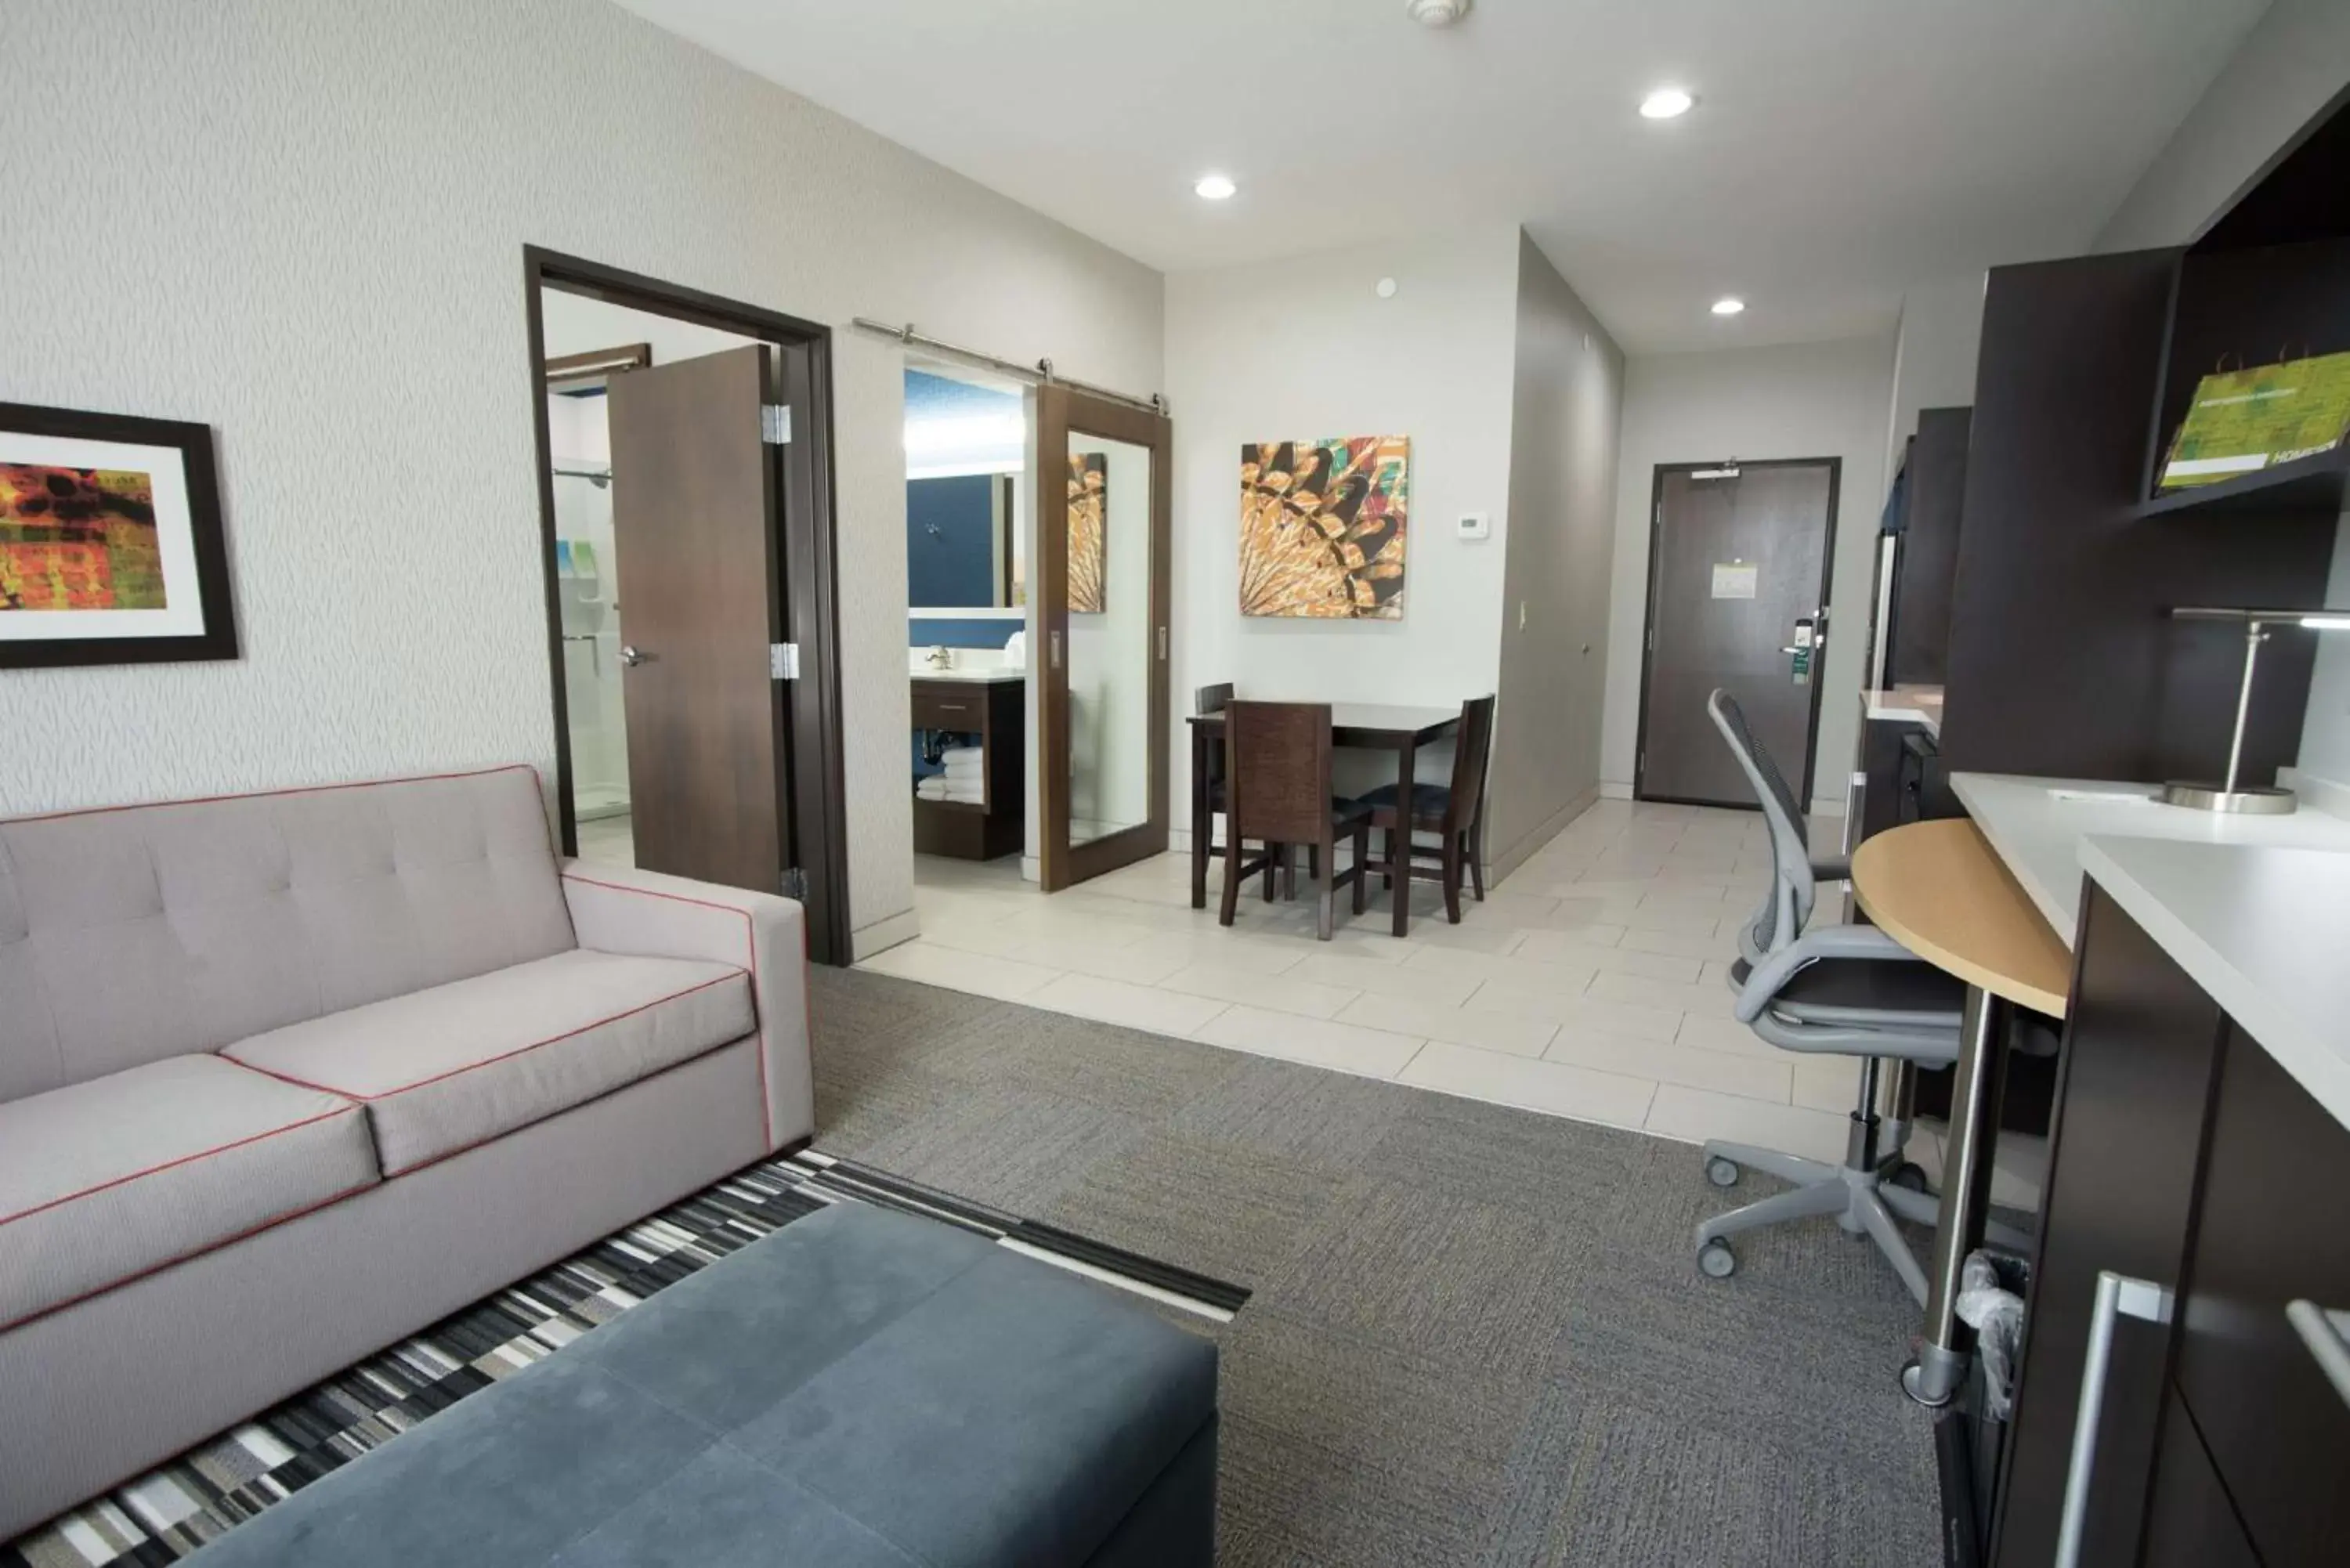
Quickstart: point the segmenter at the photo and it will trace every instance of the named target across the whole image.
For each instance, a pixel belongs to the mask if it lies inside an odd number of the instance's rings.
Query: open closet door
[[[769,348],[754,346],[615,376],[608,389],[613,518],[635,861],[642,868],[769,893],[781,891],[792,859],[785,789],[789,775],[783,691],[770,656],[783,627],[776,468],[764,413],[775,380]]]
[[[1039,696],[1042,887],[1050,893],[1166,850],[1169,822],[1170,429],[1163,415],[1045,383],[1037,393],[1038,598],[1042,684]]]

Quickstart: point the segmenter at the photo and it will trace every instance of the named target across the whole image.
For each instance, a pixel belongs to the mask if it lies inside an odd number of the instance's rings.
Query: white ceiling
[[[2085,247],[2260,15],[2268,0],[1480,0],[1460,27],[1430,32],[1407,18],[1402,0],[620,0],[629,9],[1156,267],[1172,272],[1356,245],[1471,222],[1522,223],[1630,352],[1831,337],[1884,327],[1905,285]],[[1678,122],[1643,122],[1637,99],[1664,81],[1688,86],[1700,105]],[[1239,197],[1214,206],[1191,194],[1191,181],[1211,168],[1238,180]],[[1729,291],[1750,299],[1747,315],[1724,323],[1706,306]]]

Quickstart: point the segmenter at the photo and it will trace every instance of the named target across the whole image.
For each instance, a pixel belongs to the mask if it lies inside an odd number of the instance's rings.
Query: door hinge
[[[799,651],[795,643],[777,643],[770,645],[771,678],[783,680],[796,680],[799,677]]]
[[[762,407],[762,428],[764,443],[771,445],[786,445],[792,442],[792,410],[790,405],[770,405]]]
[[[781,878],[781,891],[783,896],[804,902],[807,895],[807,879],[804,869],[796,867],[785,868]]]

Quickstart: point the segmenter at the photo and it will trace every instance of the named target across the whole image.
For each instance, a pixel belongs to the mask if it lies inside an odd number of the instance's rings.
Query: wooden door
[[[1827,601],[1838,472],[1835,459],[1658,468],[1655,491],[1647,639],[1636,791],[1638,798],[1745,806],[1756,805],[1743,774],[1707,715],[1706,701],[1712,689],[1725,688],[1737,699],[1758,739],[1806,804],[1811,799],[1817,707],[1826,639]]]
[[[612,496],[627,744],[636,861],[643,868],[766,892],[779,891],[792,860],[785,789],[789,776],[781,683],[774,676],[769,648],[783,639],[776,485],[763,416],[772,382],[768,348],[754,346],[614,377],[608,392]]]
[[[1085,395],[1048,382],[1037,397],[1038,641],[1030,659],[1039,673],[1040,881],[1048,893],[1166,850],[1169,823],[1170,481],[1171,425],[1156,411]]]

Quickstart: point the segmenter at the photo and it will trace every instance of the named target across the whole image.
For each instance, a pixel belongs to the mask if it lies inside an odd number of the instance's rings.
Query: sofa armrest
[[[579,946],[611,952],[714,961],[743,965],[751,975],[759,1033],[766,1146],[773,1151],[809,1137],[813,1130],[813,1096],[805,913],[801,905],[792,899],[627,867],[574,860],[561,862],[562,887]]]

